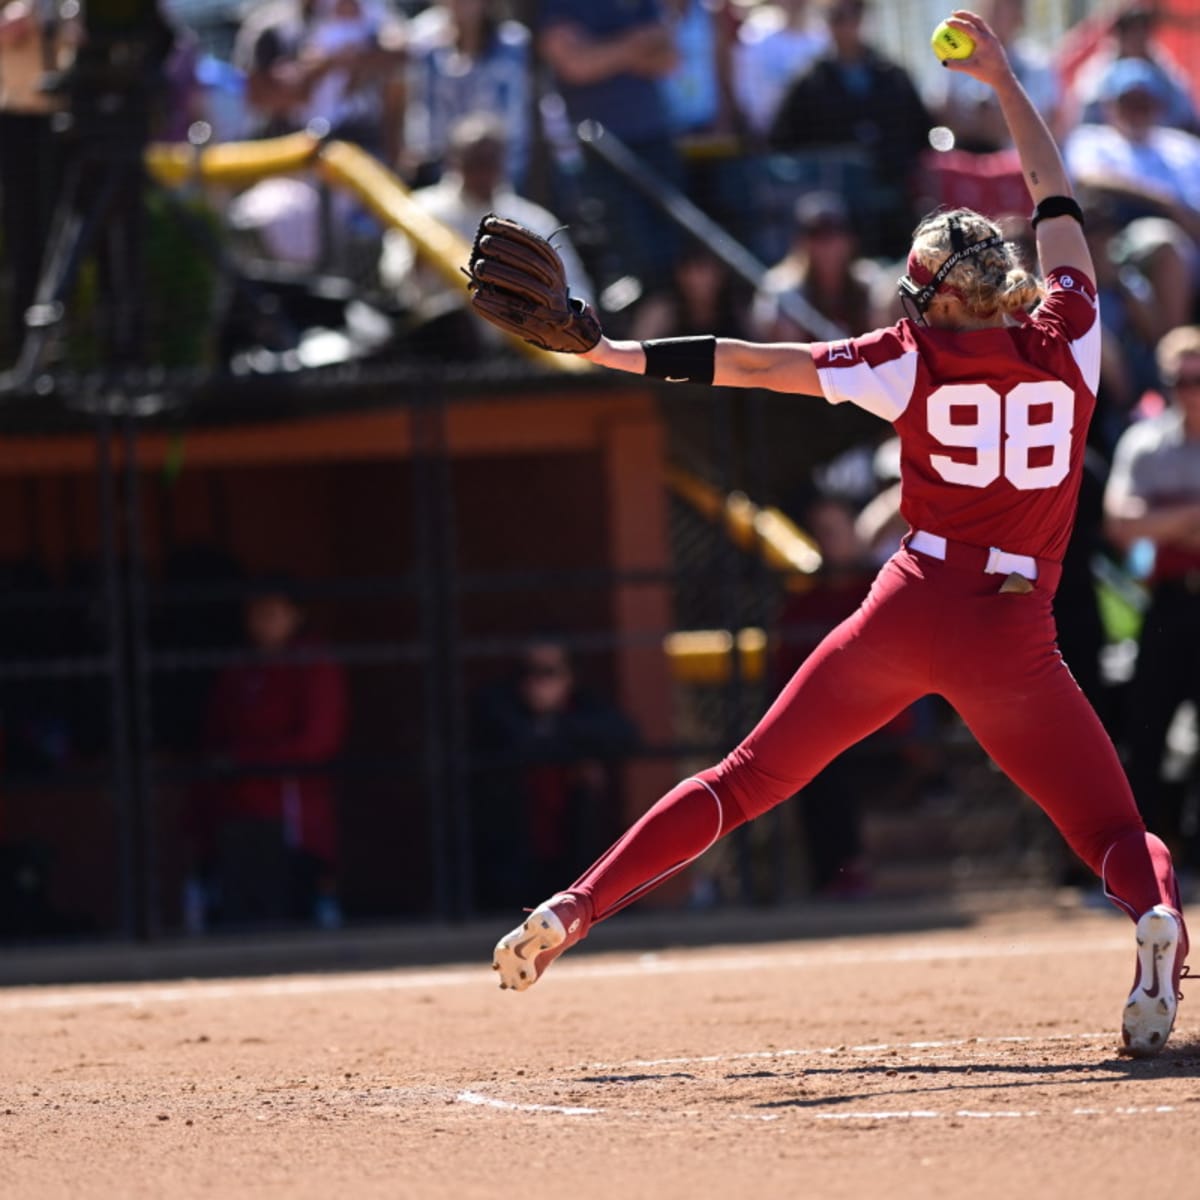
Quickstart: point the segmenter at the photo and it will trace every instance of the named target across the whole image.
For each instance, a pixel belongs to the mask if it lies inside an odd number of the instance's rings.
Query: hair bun
[[[999,312],[1010,313],[1029,310],[1041,293],[1040,285],[1034,276],[1020,264],[1018,250],[1008,241],[965,258],[948,273],[944,285],[953,288],[972,317],[985,319]],[[1002,235],[1002,230],[992,221],[972,209],[953,209],[932,214],[921,222],[914,233],[913,252],[932,275],[952,252],[951,223],[957,224],[968,245],[995,235]]]

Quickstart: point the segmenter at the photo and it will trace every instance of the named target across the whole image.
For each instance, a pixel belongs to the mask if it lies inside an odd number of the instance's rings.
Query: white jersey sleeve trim
[[[919,357],[916,351],[909,351],[875,367],[862,361],[848,366],[830,365],[818,369],[818,376],[826,399],[833,404],[849,402],[892,423],[903,414],[911,400],[916,378]]]
[[[1088,389],[1094,396],[1098,389],[1101,371],[1102,329],[1097,304],[1096,317],[1088,331],[1079,338],[1069,343],[1071,353],[1082,375]]]

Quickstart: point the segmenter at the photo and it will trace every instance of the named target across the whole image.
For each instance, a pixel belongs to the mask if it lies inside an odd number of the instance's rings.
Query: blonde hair
[[[1008,314],[1029,310],[1042,294],[1042,288],[1035,276],[1021,264],[1018,248],[1011,242],[1003,243],[965,258],[950,270],[942,286],[954,288],[971,316],[986,319],[1000,312]],[[951,234],[951,221],[956,222],[962,234],[964,243],[969,245],[1003,232],[999,226],[973,210],[961,208],[932,214],[919,224],[913,235],[912,255],[933,275],[954,250]]]
[[[1164,335],[1156,347],[1156,361],[1162,381],[1169,386],[1174,384],[1178,377],[1180,366],[1185,357],[1200,356],[1200,325],[1177,326]]]

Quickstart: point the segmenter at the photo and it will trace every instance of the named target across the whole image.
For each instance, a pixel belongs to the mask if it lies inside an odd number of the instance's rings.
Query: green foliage
[[[215,252],[223,234],[219,216],[200,196],[175,197],[172,204],[165,193],[152,189],[148,192],[145,255],[148,303],[147,311],[148,361],[167,367],[212,366],[215,360],[221,293],[219,267]]]
[[[1142,623],[1142,612],[1126,590],[1122,590],[1108,581],[1097,581],[1096,592],[1101,618],[1107,641],[1113,643],[1136,639],[1139,635]]]
[[[223,236],[220,217],[202,197],[169,195],[156,188],[146,189],[142,252],[144,283],[143,310],[146,365],[174,368],[214,366],[223,293],[217,250]],[[104,366],[102,306],[112,302],[103,296],[102,275],[94,252],[82,262],[67,309],[64,355],[67,365],[82,371]]]

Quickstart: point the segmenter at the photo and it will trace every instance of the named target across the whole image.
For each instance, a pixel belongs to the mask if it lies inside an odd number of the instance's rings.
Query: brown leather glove
[[[582,353],[595,347],[603,334],[592,307],[570,295],[562,261],[548,240],[517,222],[488,213],[479,225],[467,270],[473,310],[494,325],[542,349],[566,353]]]

